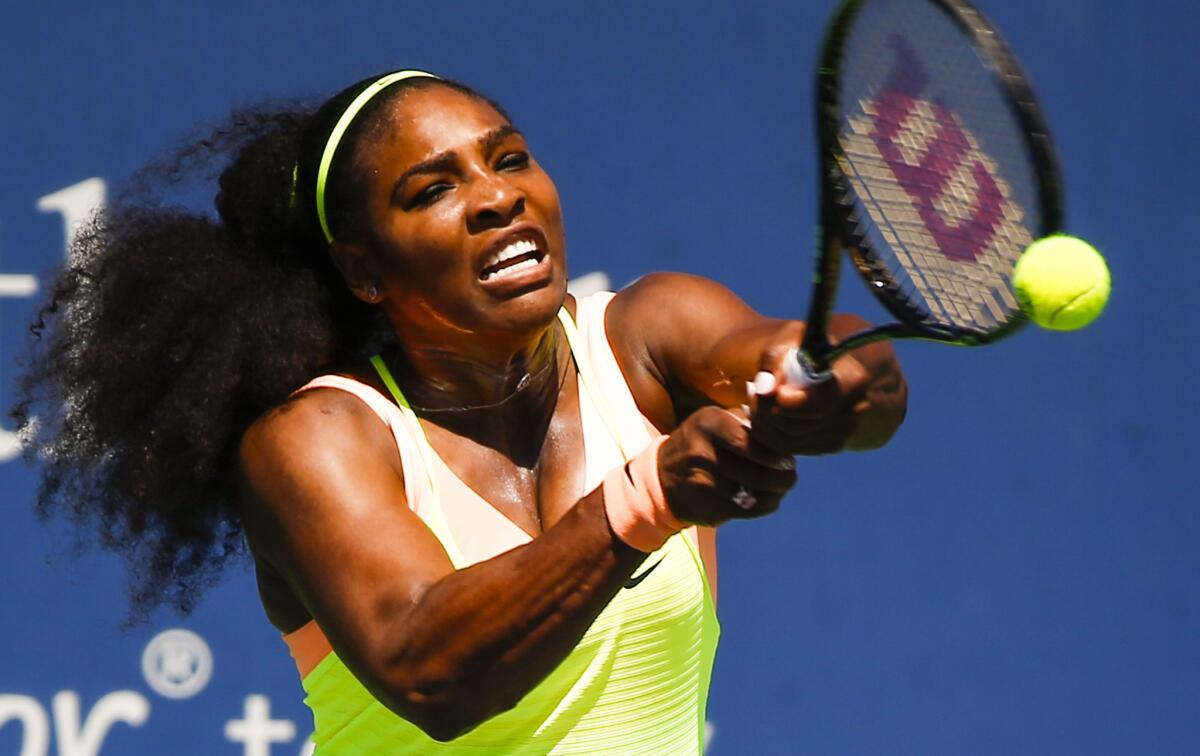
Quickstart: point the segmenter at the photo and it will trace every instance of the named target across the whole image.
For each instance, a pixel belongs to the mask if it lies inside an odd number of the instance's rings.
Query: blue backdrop
[[[1116,284],[1110,309],[1092,329],[1068,335],[1029,331],[992,349],[969,351],[913,343],[900,348],[912,389],[909,421],[882,452],[802,462],[800,487],[774,519],[722,529],[721,644],[711,700],[712,754],[1188,753],[1199,743],[1200,519],[1192,491],[1198,410],[1193,339],[1180,331],[1200,313],[1190,289],[1200,277],[1193,230],[1198,205],[1200,76],[1190,36],[1200,12],[1186,0],[980,1],[1007,36],[1037,87],[1060,147],[1069,195],[1069,227],[1107,251]],[[811,72],[822,23],[833,3],[344,3],[252,0],[238,3],[39,2],[7,10],[8,42],[0,50],[4,179],[0,184],[0,402],[7,406],[40,276],[62,258],[66,221],[101,200],[105,189],[202,121],[216,121],[234,105],[272,96],[322,95],[378,70],[417,65],[461,78],[503,101],[557,181],[564,202],[573,275],[602,271],[618,286],[653,268],[689,271],[721,280],[766,314],[799,315],[806,300],[815,200]],[[190,618],[158,614],[150,625],[122,633],[123,599],[118,561],[92,551],[76,557],[71,532],[63,523],[37,524],[31,512],[36,474],[17,461],[8,430],[0,434],[0,754],[299,754],[312,727],[289,657],[260,610],[247,569],[236,565]],[[879,317],[859,282],[847,281],[842,306]]]

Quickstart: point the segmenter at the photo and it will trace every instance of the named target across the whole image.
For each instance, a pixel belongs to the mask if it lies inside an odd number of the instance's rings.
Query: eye
[[[436,182],[424,188],[415,195],[410,203],[410,207],[424,206],[431,204],[452,187],[448,184],[443,182]]]
[[[528,166],[530,159],[528,153],[522,152],[511,152],[502,156],[497,165],[497,170],[519,170]]]

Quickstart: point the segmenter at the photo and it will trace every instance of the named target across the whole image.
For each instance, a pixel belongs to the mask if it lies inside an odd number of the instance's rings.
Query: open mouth
[[[480,276],[481,281],[486,281],[516,275],[523,271],[536,266],[541,262],[545,255],[545,251],[539,250],[535,241],[528,239],[519,239],[511,242],[504,247],[487,258]]]

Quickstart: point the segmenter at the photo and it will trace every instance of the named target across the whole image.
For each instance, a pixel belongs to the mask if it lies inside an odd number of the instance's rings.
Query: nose
[[[525,208],[525,196],[523,191],[501,175],[490,173],[478,179],[468,216],[469,231],[473,233],[507,226],[523,213]]]

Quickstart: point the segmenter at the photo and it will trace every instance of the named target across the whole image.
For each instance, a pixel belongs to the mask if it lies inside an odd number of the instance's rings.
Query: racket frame
[[[984,345],[1010,335],[1027,323],[1019,314],[997,329],[986,331],[928,322],[924,311],[898,287],[881,259],[875,254],[854,208],[853,194],[838,161],[843,155],[839,139],[842,112],[839,91],[839,72],[844,43],[859,10],[871,0],[843,0],[827,26],[817,70],[816,105],[820,181],[818,241],[812,295],[805,332],[799,353],[800,365],[812,381],[827,376],[833,359],[855,348],[881,340],[920,339],[965,346]],[[1040,237],[1057,232],[1064,224],[1063,192],[1056,151],[1033,90],[1010,49],[983,15],[966,0],[920,0],[937,6],[966,35],[1005,97],[1006,104],[1018,123],[1032,165],[1041,216],[1037,225]],[[833,345],[826,332],[837,291],[842,249],[847,250],[854,265],[875,296],[898,322],[878,326],[852,335]]]

